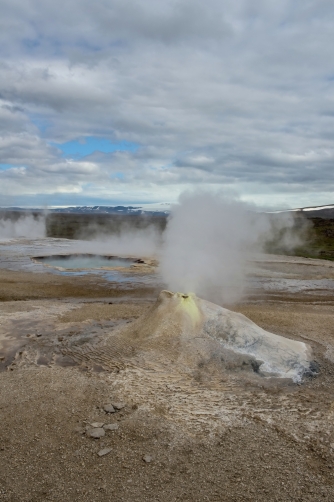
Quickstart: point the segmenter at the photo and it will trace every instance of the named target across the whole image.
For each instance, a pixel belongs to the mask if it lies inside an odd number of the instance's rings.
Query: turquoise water
[[[114,257],[109,257],[94,255],[82,255],[62,256],[54,256],[35,258],[34,259],[39,262],[49,266],[58,267],[65,269],[73,270],[80,269],[100,269],[106,267],[130,267],[134,262],[133,260]]]

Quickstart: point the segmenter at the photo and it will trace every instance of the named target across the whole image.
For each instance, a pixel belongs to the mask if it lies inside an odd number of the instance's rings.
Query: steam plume
[[[201,191],[184,193],[180,198],[180,203],[173,208],[164,236],[164,245],[161,252],[160,265],[163,278],[168,287],[174,291],[191,291],[202,297],[217,303],[232,303],[241,297],[244,289],[247,261],[257,252],[263,250],[264,243],[274,236],[281,228],[289,229],[294,225],[291,216],[272,221],[269,215],[256,213],[253,206],[233,199],[223,194]],[[285,247],[290,248],[300,242],[291,231],[291,240],[287,230],[284,235],[286,240]]]
[[[46,231],[45,216],[22,215],[17,218],[12,216],[5,216],[0,219],[0,241],[8,240],[18,238],[42,238],[46,236]]]

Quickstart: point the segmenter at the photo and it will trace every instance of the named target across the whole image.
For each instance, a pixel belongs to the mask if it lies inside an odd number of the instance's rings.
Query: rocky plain
[[[0,500],[13,502],[104,501],[118,500],[127,501],[333,501],[334,495],[334,263],[323,260],[263,254],[249,263],[247,290],[241,302],[223,307],[243,314],[267,331],[295,340],[305,342],[311,346],[318,373],[299,382],[290,379],[263,377],[247,366],[225,366],[219,374],[209,361],[198,362],[195,367],[177,366],[178,354],[170,355],[169,361],[145,358],[130,345],[125,347],[115,344],[102,350],[104,341],[113,331],[124,327],[131,331],[131,325],[150,310],[163,286],[156,277],[155,263],[147,261],[133,271],[124,271],[122,278],[95,273],[63,274],[33,263],[30,258],[47,245],[36,240],[1,243],[0,255]]]

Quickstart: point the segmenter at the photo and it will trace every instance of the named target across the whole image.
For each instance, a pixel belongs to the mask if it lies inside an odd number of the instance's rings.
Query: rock
[[[108,424],[104,425],[104,430],[117,430],[119,427],[120,426],[116,423],[112,424]]]
[[[86,429],[82,427],[76,427],[74,430],[76,433],[83,434],[86,432]]]
[[[109,404],[110,405],[105,405],[104,407],[104,411],[107,413],[115,413],[116,410],[115,409],[113,405]]]
[[[152,462],[153,458],[153,457],[147,454],[143,456],[142,459],[144,462],[148,463]]]
[[[105,423],[98,422],[94,422],[90,424],[93,428],[102,428],[104,424]]]
[[[101,457],[106,455],[110,453],[113,450],[110,448],[106,448],[102,449],[96,454]]]
[[[88,436],[94,438],[94,439],[98,439],[104,436],[105,436],[105,430],[102,428],[95,428],[87,430],[87,434]]]
[[[119,403],[113,403],[113,407],[118,411],[124,408],[125,408],[126,404],[122,402],[117,402]]]

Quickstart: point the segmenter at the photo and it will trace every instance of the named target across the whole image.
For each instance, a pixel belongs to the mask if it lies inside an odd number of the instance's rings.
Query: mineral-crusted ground
[[[218,375],[215,367],[199,362],[196,371],[188,372],[177,371],[172,361],[164,366],[160,361],[149,361],[140,354],[124,353],[124,346],[104,354],[97,349],[112,329],[130,329],[131,323],[150,309],[160,288],[151,282],[113,283],[97,275],[67,276],[37,271],[29,272],[17,265],[0,270],[0,388],[0,501],[109,501],[115,498],[124,501],[269,501],[332,501],[334,497],[333,474],[334,456],[334,292],[331,285],[334,279],[334,268],[332,262],[271,256],[250,265],[250,280],[245,301],[227,308],[242,313],[266,330],[310,345],[321,372],[314,378],[305,378],[299,386],[290,380],[262,378],[248,367],[231,366]],[[91,437],[88,431],[102,429],[100,438]],[[3,263],[10,260],[2,248]],[[105,412],[110,405],[115,412]]]

